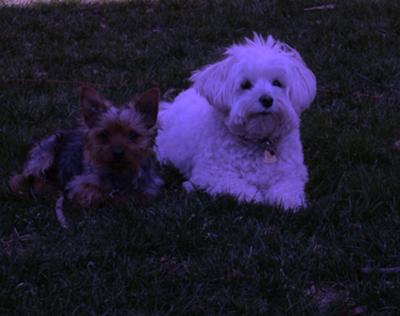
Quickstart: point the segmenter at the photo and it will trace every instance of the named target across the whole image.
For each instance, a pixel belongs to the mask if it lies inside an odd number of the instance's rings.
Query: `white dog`
[[[223,193],[233,195],[241,201],[252,201],[281,206],[285,209],[296,209],[306,205],[304,188],[308,178],[308,173],[303,161],[303,155],[299,129],[301,112],[309,106],[316,94],[316,80],[314,74],[307,67],[296,50],[270,36],[266,39],[256,34],[253,39],[245,39],[244,43],[231,46],[227,49],[223,60],[205,67],[192,75],[193,87],[183,92],[171,103],[163,103],[159,115],[160,130],[156,141],[158,157],[162,163],[171,163],[182,172],[188,181],[183,184],[186,189],[197,187],[203,189],[213,195]]]

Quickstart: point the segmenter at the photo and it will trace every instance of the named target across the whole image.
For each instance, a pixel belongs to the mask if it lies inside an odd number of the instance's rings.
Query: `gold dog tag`
[[[265,150],[264,153],[264,163],[268,164],[272,164],[277,162],[277,157],[273,151],[269,150]]]

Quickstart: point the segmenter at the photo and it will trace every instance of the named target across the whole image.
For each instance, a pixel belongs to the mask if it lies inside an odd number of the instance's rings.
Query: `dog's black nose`
[[[271,96],[264,95],[259,98],[259,101],[263,107],[267,109],[268,108],[272,106],[273,102],[273,98],[269,97]]]
[[[114,149],[112,153],[114,160],[122,160],[122,159],[124,156],[124,150],[122,149]]]

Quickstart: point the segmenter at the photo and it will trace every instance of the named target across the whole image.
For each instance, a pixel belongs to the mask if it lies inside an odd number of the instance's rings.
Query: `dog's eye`
[[[109,137],[109,132],[106,130],[101,131],[98,135],[97,134],[98,138],[99,138],[103,141],[107,141]]]
[[[272,84],[274,86],[281,88],[283,87],[283,84],[280,82],[282,81],[280,81],[276,79],[276,80],[273,81]]]
[[[128,139],[132,141],[134,141],[139,135],[136,131],[132,130],[130,131],[129,131],[128,135]]]
[[[252,88],[253,87],[252,83],[248,80],[246,80],[241,83],[241,88],[244,90],[248,90]]]

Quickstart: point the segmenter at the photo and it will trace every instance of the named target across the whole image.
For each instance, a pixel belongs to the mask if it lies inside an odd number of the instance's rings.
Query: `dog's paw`
[[[275,191],[277,190],[273,191],[270,191],[268,195],[268,199],[271,204],[282,207],[285,211],[288,211],[297,212],[306,207],[308,205],[307,204],[304,193],[285,192]]]
[[[286,211],[291,211],[295,213],[306,207],[306,203],[304,199],[300,197],[292,197],[291,199],[289,198],[284,199],[286,200],[281,200],[280,206]]]
[[[76,187],[69,187],[67,193],[68,198],[76,205],[86,208],[95,207],[99,205],[104,199],[104,195],[101,189],[97,186],[91,183],[83,183]]]
[[[79,206],[86,208],[97,207],[103,200],[103,194],[98,190],[91,188],[93,189],[87,189],[77,193],[72,200],[73,200],[73,202]]]

